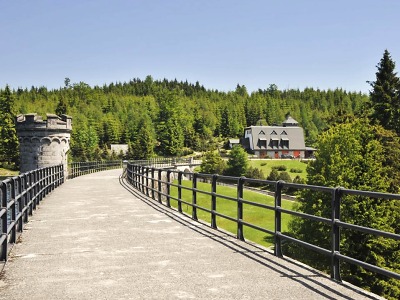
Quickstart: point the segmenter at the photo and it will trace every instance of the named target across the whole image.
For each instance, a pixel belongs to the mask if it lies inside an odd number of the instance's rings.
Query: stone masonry
[[[70,148],[70,135],[72,128],[72,117],[65,115],[58,116],[53,114],[47,114],[47,120],[44,120],[35,113],[16,116],[16,128],[20,146],[20,159],[21,157],[20,172],[22,173],[39,168],[63,164],[65,172],[67,171],[67,155]]]

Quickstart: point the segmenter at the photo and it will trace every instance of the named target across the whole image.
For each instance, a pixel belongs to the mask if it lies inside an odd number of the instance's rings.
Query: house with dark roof
[[[303,128],[299,127],[298,122],[289,115],[287,115],[286,119],[281,126],[250,126],[244,129],[244,137],[242,140],[242,146],[247,149],[253,151],[256,156],[262,158],[266,157],[275,158],[289,157],[298,158],[302,158],[309,157],[313,149],[305,146],[305,144]]]

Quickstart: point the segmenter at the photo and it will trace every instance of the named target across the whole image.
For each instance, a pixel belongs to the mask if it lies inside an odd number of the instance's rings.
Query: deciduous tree
[[[372,125],[365,119],[357,119],[351,122],[338,125],[331,128],[320,136],[317,146],[316,160],[310,163],[307,170],[308,174],[307,180],[308,184],[334,187],[341,186],[345,188],[363,190],[387,192],[391,188],[392,174],[399,174],[392,165],[387,164],[384,135],[380,126]],[[369,227],[390,232],[399,232],[398,224],[400,211],[399,203],[394,200],[375,199],[366,197],[346,196],[342,199],[341,214],[341,220],[361,226]],[[396,272],[400,272],[400,242],[381,238],[353,230],[343,230],[341,236],[341,253],[349,256]],[[373,292],[389,298],[398,299],[400,295],[400,284],[399,280],[393,280],[349,264],[342,264],[342,278]],[[290,225],[291,234],[300,239],[330,250],[330,226],[303,218],[296,218]],[[326,193],[311,191],[304,191],[299,199],[299,211],[331,219],[331,195]],[[300,247],[288,244],[286,253],[321,269],[328,269],[329,263],[325,257],[316,253],[310,253]]]

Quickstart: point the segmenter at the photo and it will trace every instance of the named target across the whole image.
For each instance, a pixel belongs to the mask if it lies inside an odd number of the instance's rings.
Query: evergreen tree
[[[400,100],[399,96],[400,82],[395,71],[395,63],[392,59],[388,50],[385,50],[382,58],[377,66],[378,71],[376,73],[376,81],[370,82],[372,89],[370,92],[370,98],[372,103],[373,111],[371,118],[379,122],[384,128],[396,131],[397,134],[400,134]]]
[[[225,162],[217,152],[213,151],[209,151],[204,154],[200,168],[200,172],[210,174],[223,174],[225,169],[226,169],[226,164]]]
[[[228,158],[226,173],[227,175],[240,177],[241,176],[245,176],[246,173],[248,168],[249,163],[246,151],[240,146],[234,146],[231,151],[229,155],[229,160]]]
[[[67,114],[67,105],[66,101],[65,101],[63,96],[62,95],[59,99],[59,101],[57,105],[56,111],[55,111],[57,115]]]
[[[392,165],[387,165],[385,145],[381,127],[370,125],[367,120],[358,119],[351,122],[338,125],[331,128],[320,136],[317,146],[316,160],[309,164],[307,170],[307,184],[333,187],[338,186],[353,189],[385,192],[390,190],[393,172],[398,173]],[[391,232],[398,232],[398,224],[400,212],[400,207],[395,200],[386,200],[346,195],[342,200],[341,213],[341,221],[363,226]],[[400,264],[398,258],[400,254],[400,242],[382,238],[352,230],[342,230],[341,237],[341,253],[349,256],[396,272],[400,272]],[[342,278],[366,289],[389,298],[398,299],[400,295],[400,282],[360,268],[350,264],[342,263]],[[290,224],[290,230],[294,237],[330,250],[330,226],[303,218],[296,218]],[[305,190],[299,198],[299,211],[331,219],[331,195],[325,193]],[[330,262],[326,257],[316,253],[310,253],[298,246],[291,244],[287,244],[287,254],[320,269],[327,270]]]
[[[14,100],[8,85],[7,85],[4,91],[0,95],[0,162],[5,162],[9,164],[17,164],[19,160],[19,144],[16,132],[14,119],[14,115],[13,110]]]
[[[154,153],[154,147],[155,143],[154,132],[151,122],[148,116],[144,116],[139,123],[139,127],[137,135],[133,143],[132,156],[133,159],[148,159],[152,157]]]
[[[160,151],[163,155],[170,156],[175,156],[180,154],[184,145],[184,138],[183,131],[181,127],[176,116],[174,114],[167,122],[163,122],[158,126],[159,138],[159,142],[160,142],[159,146]]]

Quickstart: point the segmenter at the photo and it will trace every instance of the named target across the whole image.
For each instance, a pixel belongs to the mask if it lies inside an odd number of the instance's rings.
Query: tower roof
[[[298,126],[298,122],[293,118],[289,115],[286,118],[286,120],[282,122],[282,126],[286,127],[291,126]]]

